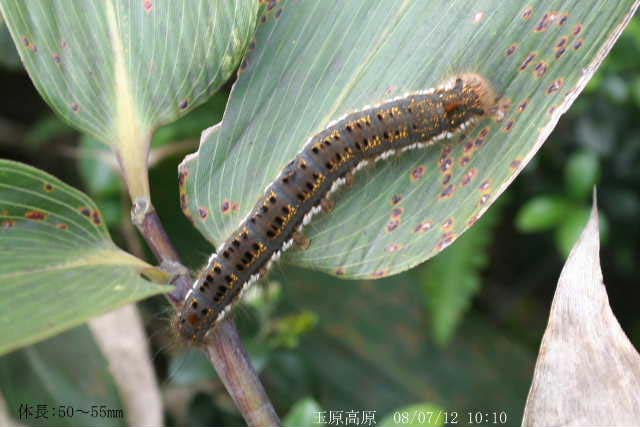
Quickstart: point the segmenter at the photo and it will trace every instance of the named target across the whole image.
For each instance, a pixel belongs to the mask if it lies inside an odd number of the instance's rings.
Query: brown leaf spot
[[[537,53],[533,52],[527,55],[522,63],[519,68],[520,71],[524,71],[536,57],[537,55]]]
[[[558,59],[566,52],[566,49],[564,48],[558,48],[560,49],[556,49],[555,58]]]
[[[506,123],[506,125],[501,129],[505,132],[510,132],[512,129],[515,123],[515,121],[513,120],[511,120]]]
[[[564,79],[561,78],[556,80],[551,84],[547,90],[547,94],[551,94],[556,92],[560,90],[564,85]]]
[[[445,173],[450,170],[453,165],[453,160],[450,156],[445,158],[441,158],[440,161],[440,168],[443,173]]]
[[[383,270],[378,270],[373,272],[372,275],[373,278],[381,278],[386,276],[389,274],[389,270],[387,269],[381,269]]]
[[[478,136],[474,141],[474,144],[475,148],[480,148],[484,143],[491,130],[489,127],[484,127],[480,132]]]
[[[578,24],[573,28],[572,32],[573,36],[577,36],[578,35],[582,32],[583,28],[583,26],[582,24]]]
[[[518,45],[514,43],[507,48],[506,53],[507,56],[511,56],[512,54],[516,52]]]
[[[460,165],[464,167],[465,166],[466,166],[470,163],[471,159],[469,156],[463,156],[460,160]]]
[[[450,218],[446,220],[442,225],[443,230],[447,231],[451,229],[454,223],[454,222],[453,218]]]
[[[567,14],[561,14],[558,20],[558,26],[563,26],[567,23],[569,15]]]
[[[450,184],[442,191],[439,197],[441,199],[449,198],[452,197],[455,191],[455,186],[454,184]]]
[[[542,18],[541,20],[535,28],[534,31],[537,32],[543,32],[547,30],[551,25],[558,17],[558,14],[555,12],[551,12],[549,13],[545,13]]]
[[[490,193],[488,193],[483,195],[482,195],[480,199],[480,204],[483,205],[484,205],[489,201],[490,197]]]
[[[404,211],[405,211],[403,207],[397,207],[392,210],[392,212],[391,217],[393,218],[400,219],[404,213]]]
[[[452,174],[448,173],[446,174],[445,174],[443,178],[442,185],[447,185],[450,181],[452,177]]]
[[[80,207],[79,210],[84,216],[89,217],[91,216],[91,210],[87,207]]]
[[[522,164],[522,160],[520,159],[514,159],[510,164],[510,168],[513,170],[517,170],[520,166]]]
[[[189,100],[187,99],[185,99],[181,101],[179,105],[179,108],[183,110],[189,107]]]
[[[455,240],[457,234],[453,233],[449,232],[450,233],[445,233],[441,236],[440,240],[437,245],[437,250],[440,251],[444,250],[447,247]]]
[[[518,105],[517,110],[520,113],[524,112],[526,109],[528,105],[529,101],[528,99],[525,99]]]
[[[2,228],[6,230],[13,228],[16,224],[17,223],[13,220],[11,220],[7,219],[2,222]]]
[[[52,56],[55,63],[60,64],[61,62],[61,58],[60,54],[56,52],[55,54],[54,52]]]
[[[507,116],[512,106],[512,101],[508,98],[500,98],[494,116],[494,120],[499,123]]]
[[[71,102],[71,108],[74,112],[78,113],[80,111],[80,107],[78,103],[77,102],[73,102],[72,104]]]
[[[486,191],[490,188],[491,182],[491,181],[492,180],[488,179],[484,181],[483,181],[479,187],[480,190],[482,191]]]
[[[31,220],[35,220],[39,221],[44,220],[47,218],[47,214],[44,212],[36,210],[34,210],[26,212],[25,217]]]
[[[275,14],[275,18],[279,18],[280,17],[282,13],[282,9],[278,9]]]
[[[93,223],[98,226],[102,224],[102,220],[99,211],[95,210],[94,210],[91,215]]]
[[[198,210],[198,212],[201,218],[206,219],[208,216],[208,209],[204,207],[199,207]]]
[[[464,175],[461,181],[461,186],[466,186],[476,177],[478,173],[478,169],[476,168],[472,168]]]
[[[191,211],[188,205],[188,196],[185,194],[180,194],[180,205],[181,209],[186,217],[193,222],[193,216]]]
[[[468,221],[468,224],[470,227],[474,225],[478,221],[479,217],[477,215],[473,215]]]
[[[46,183],[44,186],[44,190],[47,192],[52,192],[54,189],[53,185],[49,183]]]
[[[532,17],[533,13],[533,9],[531,6],[527,6],[524,10],[522,14],[522,18],[526,20],[528,20]]]
[[[69,228],[69,226],[67,224],[63,223],[58,223],[57,226],[58,229],[63,230],[68,230]]]
[[[394,85],[390,85],[385,91],[385,95],[387,95],[387,96],[392,94],[398,90],[398,86]]]
[[[338,276],[342,276],[347,273],[344,267],[339,267],[335,270],[335,274]]]
[[[568,43],[569,39],[567,36],[562,36],[564,37],[561,37],[556,45],[556,49],[560,49],[566,47]]]
[[[579,39],[575,41],[573,45],[573,49],[576,50],[580,49],[584,43],[584,39]]]
[[[546,73],[548,69],[548,65],[546,62],[542,61],[538,63],[537,63],[534,69],[534,75],[539,78],[543,77]]]
[[[391,196],[391,204],[395,206],[402,202],[403,198],[403,196],[399,194],[398,194]]]
[[[433,222],[431,221],[424,221],[416,226],[414,230],[416,232],[426,232],[432,229],[433,227]]]
[[[403,247],[403,245],[395,243],[391,243],[393,244],[389,244],[384,250],[390,253],[396,252],[402,249]]]
[[[398,227],[401,223],[401,220],[398,218],[394,218],[389,221],[386,227],[386,231],[389,232],[391,232],[398,228]]]
[[[467,154],[473,151],[474,147],[474,141],[470,141],[465,144],[463,149],[465,154]]]
[[[410,178],[413,182],[417,181],[424,177],[425,174],[427,169],[425,165],[420,165],[413,169],[411,173]]]
[[[30,50],[35,53],[38,49],[36,45],[30,41],[30,40],[28,37],[24,36],[22,40],[26,48]]]
[[[187,177],[188,177],[189,172],[187,168],[186,167],[184,168],[180,168],[179,171],[178,181],[179,187],[183,188],[185,186]]]

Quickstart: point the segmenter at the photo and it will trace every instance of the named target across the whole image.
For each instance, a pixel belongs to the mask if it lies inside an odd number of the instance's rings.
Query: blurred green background
[[[292,425],[310,425],[313,412],[335,410],[374,410],[378,425],[392,425],[394,411],[415,405],[458,412],[466,419],[468,411],[506,411],[511,424],[519,424],[555,285],[568,252],[588,218],[593,184],[597,185],[603,232],[601,262],[612,309],[635,346],[640,347],[640,316],[635,305],[639,298],[640,186],[640,85],[640,22],[634,18],[606,61],[534,159],[478,224],[438,257],[406,273],[377,281],[341,281],[323,274],[278,266],[235,313],[241,332],[277,410]],[[87,192],[101,208],[115,240],[121,247],[153,259],[130,223],[128,197],[114,168],[113,157],[103,146],[63,125],[49,110],[14,57],[1,58],[0,156],[34,165]],[[178,346],[167,325],[170,306],[160,297],[140,303],[166,405],[167,424],[193,425],[243,424],[207,360],[199,352]],[[177,165],[186,154],[196,150],[200,131],[220,121],[231,83],[204,105],[156,134],[153,142],[151,180],[154,204],[188,266],[197,270],[213,250],[181,213],[178,202]],[[50,374],[69,370],[68,357],[46,357],[47,342],[0,358],[0,387],[11,409],[18,400],[35,399],[34,359]],[[57,348],[78,347],[91,337],[76,330],[54,338]],[[25,380],[9,381],[9,367],[21,362]],[[87,374],[104,369],[99,363],[81,365],[74,361],[74,369],[88,369]],[[71,381],[66,399],[70,404],[79,391]]]

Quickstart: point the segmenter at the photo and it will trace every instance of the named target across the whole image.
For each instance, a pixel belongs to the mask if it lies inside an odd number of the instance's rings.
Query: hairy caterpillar
[[[327,196],[346,181],[350,176],[369,162],[383,159],[394,153],[430,145],[444,138],[450,137],[493,109],[496,101],[494,92],[487,80],[478,74],[460,74],[439,87],[389,100],[347,115],[329,125],[326,129],[311,137],[302,150],[281,172],[275,181],[269,185],[250,213],[210,259],[187,294],[176,323],[178,332],[184,338],[195,343],[202,342],[206,334],[229,310],[251,283],[259,279],[274,261],[293,244],[295,233],[300,231],[320,209]]]

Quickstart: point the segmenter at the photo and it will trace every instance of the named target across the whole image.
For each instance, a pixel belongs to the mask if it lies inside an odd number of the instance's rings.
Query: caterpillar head
[[[495,111],[496,99],[495,92],[489,82],[483,77],[477,74],[471,73],[456,76],[438,92],[442,102],[448,125],[453,128],[463,126],[476,118],[491,115]]]

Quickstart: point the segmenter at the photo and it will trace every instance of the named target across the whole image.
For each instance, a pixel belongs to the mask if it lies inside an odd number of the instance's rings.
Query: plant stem
[[[228,316],[221,322],[208,334],[206,350],[211,361],[227,389],[239,391],[238,393],[231,393],[232,398],[249,426],[261,427],[280,426],[280,421],[253,367],[243,346],[235,345],[240,339],[232,317]]]
[[[214,367],[241,414],[249,426],[275,426],[280,425],[279,419],[251,363],[238,333],[233,319],[229,316],[221,322],[207,336],[206,351]],[[175,289],[169,294],[169,298],[176,308],[180,308],[186,294],[191,286],[191,279],[178,254],[171,242],[150,200],[135,200],[132,212],[132,220],[148,244],[163,269],[173,274]]]

